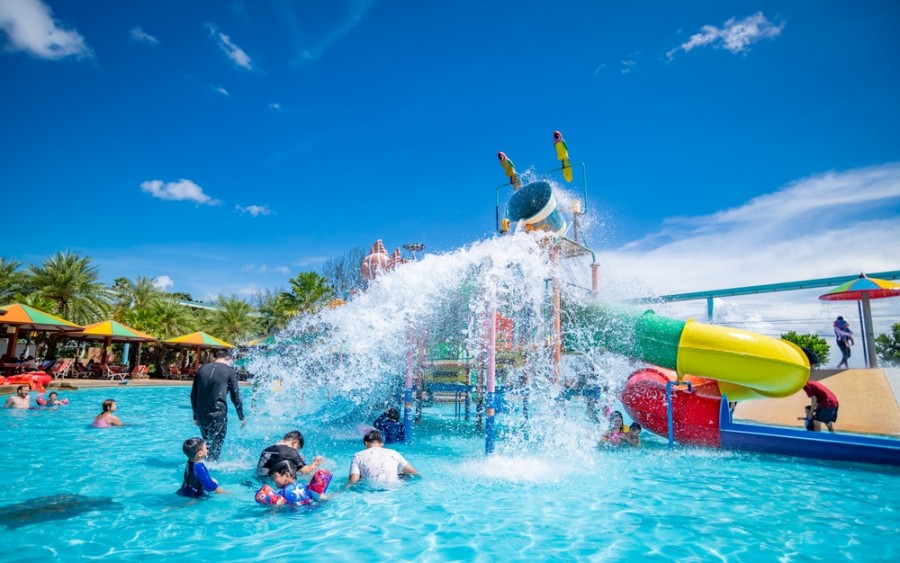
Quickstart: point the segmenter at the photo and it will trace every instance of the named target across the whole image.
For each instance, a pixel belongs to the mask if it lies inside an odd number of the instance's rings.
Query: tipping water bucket
[[[564,234],[568,227],[566,220],[558,208],[551,186],[547,182],[539,181],[527,184],[513,194],[507,205],[506,216],[513,222],[523,221],[527,229],[548,231],[558,235]]]

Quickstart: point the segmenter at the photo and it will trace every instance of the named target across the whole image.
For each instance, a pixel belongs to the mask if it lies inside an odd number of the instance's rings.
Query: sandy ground
[[[832,371],[821,374],[813,373],[812,379],[819,380],[836,395],[840,404],[837,421],[834,426],[835,431],[859,432],[900,436],[900,402],[897,395],[900,391],[900,369],[850,369],[837,372]],[[738,404],[733,418],[778,425],[802,427],[803,421],[796,418],[804,416],[804,408],[811,401],[802,390],[787,398],[746,401]]]

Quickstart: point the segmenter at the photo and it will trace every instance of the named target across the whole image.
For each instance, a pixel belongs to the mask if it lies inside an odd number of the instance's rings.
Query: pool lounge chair
[[[69,376],[78,376],[73,371],[72,367],[73,363],[73,359],[60,359],[55,362],[47,372],[50,375],[55,379],[62,378]]]

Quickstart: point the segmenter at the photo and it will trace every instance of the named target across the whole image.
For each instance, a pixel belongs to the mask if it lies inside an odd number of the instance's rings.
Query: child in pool
[[[192,498],[207,497],[209,492],[221,493],[226,492],[218,484],[216,480],[211,477],[207,468],[203,462],[207,455],[207,444],[202,438],[195,437],[187,440],[183,443],[183,451],[188,459],[183,476],[183,482],[177,494]]]
[[[297,473],[294,464],[287,459],[277,463],[271,471],[277,490],[266,484],[257,491],[255,498],[258,503],[269,506],[276,506],[287,505],[296,507],[309,505],[318,498],[318,500],[327,500],[327,496],[324,494],[331,476],[326,470],[318,470],[314,475],[309,487],[297,482]]]
[[[628,428],[627,432],[623,433],[622,438],[623,443],[636,447],[641,447],[640,435],[642,430],[641,424],[634,422]]]
[[[42,394],[36,400],[37,404],[43,407],[56,407],[68,404],[68,399],[64,399],[60,400],[57,392],[51,392],[45,400]]]
[[[114,426],[122,426],[123,424],[119,418],[114,413],[117,409],[116,402],[111,399],[107,399],[102,404],[102,412],[96,416],[92,423],[95,428],[106,428]]]

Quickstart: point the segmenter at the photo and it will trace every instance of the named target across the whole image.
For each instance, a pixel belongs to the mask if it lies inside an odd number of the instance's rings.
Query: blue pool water
[[[556,449],[548,439],[543,446],[513,448],[501,440],[498,454],[485,459],[483,439],[453,416],[452,405],[430,408],[416,434],[416,443],[397,447],[425,477],[386,491],[341,490],[352,454],[363,446],[351,431],[300,425],[306,439],[305,456],[325,455],[325,467],[335,472],[331,501],[312,511],[276,512],[254,505],[254,489],[241,483],[251,478],[259,451],[293,426],[287,416],[256,413],[246,395],[250,424],[241,430],[234,415],[221,461],[210,468],[228,494],[197,502],[175,496],[184,466],[181,441],[194,435],[187,388],[116,388],[60,393],[72,403],[57,410],[2,411],[0,472],[4,484],[0,510],[0,541],[6,562],[40,559],[173,560],[358,560],[476,561],[540,559],[565,560],[810,560],[898,560],[900,524],[900,470],[861,464],[834,463],[698,449],[668,450],[661,439],[648,437],[642,450]],[[137,426],[99,430],[87,427],[105,398],[116,398],[122,420]],[[68,504],[42,505],[33,498],[68,494]]]

